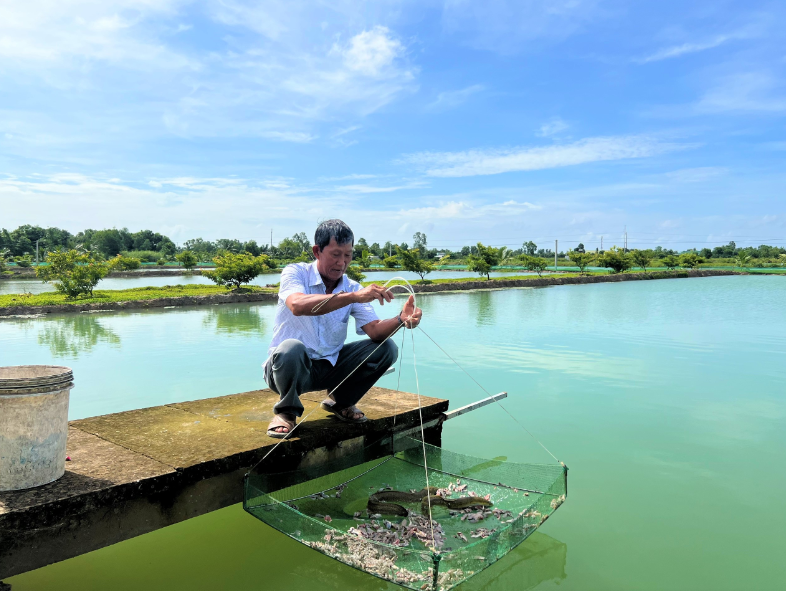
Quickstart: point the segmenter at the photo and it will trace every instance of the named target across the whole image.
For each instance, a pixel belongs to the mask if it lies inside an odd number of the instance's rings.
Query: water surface
[[[536,534],[505,558],[465,584],[461,589],[692,590],[786,589],[786,511],[784,507],[786,440],[786,281],[780,277],[740,276],[508,290],[421,296],[425,330],[491,392],[509,391],[505,407],[570,467],[569,499]],[[127,313],[85,314],[0,321],[0,364],[57,363],[73,366],[77,385],[72,394],[71,418],[262,388],[261,367],[271,335],[274,306],[259,304]],[[396,587],[337,563],[269,529],[236,506],[11,579],[15,591],[64,590],[242,590],[257,589],[392,590]],[[504,456],[513,461],[549,461],[547,454],[500,408],[488,407],[446,423],[442,444],[455,451],[490,458]],[[424,335],[414,332],[421,392],[450,399],[453,408],[485,396]],[[407,334],[400,388],[414,392],[411,333]],[[387,376],[380,385],[395,387],[398,376]],[[386,306],[381,313],[391,317],[399,308]]]

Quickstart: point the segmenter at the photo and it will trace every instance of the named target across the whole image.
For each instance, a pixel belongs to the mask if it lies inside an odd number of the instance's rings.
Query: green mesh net
[[[530,536],[565,500],[567,492],[567,468],[560,464],[521,464],[476,458],[451,452],[411,438],[401,438],[392,443],[374,445],[336,460],[287,471],[254,470],[245,479],[244,509],[265,523],[304,544],[350,566],[411,589],[447,590],[488,567]],[[374,513],[368,510],[369,495],[388,490],[410,492],[425,489],[424,446],[429,485],[441,489],[438,493],[451,500],[471,496],[487,497],[492,506],[455,509],[432,505],[430,518],[420,503],[401,503],[411,513],[406,517]]]

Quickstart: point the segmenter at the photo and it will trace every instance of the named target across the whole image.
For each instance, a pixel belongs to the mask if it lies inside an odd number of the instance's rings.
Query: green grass
[[[95,290],[92,297],[84,297],[76,299],[68,299],[62,294],[55,292],[48,292],[26,296],[17,294],[0,295],[0,307],[23,306],[71,305],[90,303],[101,303],[150,300],[161,298],[223,294],[232,293],[229,289],[220,286],[188,284],[184,285],[153,287],[144,287],[122,290]],[[242,293],[259,292],[276,293],[278,290],[256,286],[244,287]]]
[[[539,279],[560,278],[586,276],[606,276],[611,273],[608,271],[588,271],[583,275],[577,272],[544,273],[542,277],[535,275],[513,275],[501,277],[497,277],[487,280],[485,276],[481,276],[475,273],[468,273],[466,277],[457,278],[439,279],[432,278],[435,274],[427,275],[424,284],[439,284],[462,283],[470,281],[481,281],[489,284],[489,287],[493,287],[495,283],[502,281],[519,280],[529,281]],[[361,283],[365,286],[375,283],[384,285],[384,281],[378,281],[368,280]],[[658,276],[668,276],[673,273],[664,270],[657,272]],[[632,270],[625,273],[629,275],[643,273],[641,270]],[[419,279],[410,281],[413,285],[421,284],[421,281]],[[392,281],[390,285],[397,284],[403,284],[403,281]],[[652,274],[651,270],[648,269],[647,273]]]

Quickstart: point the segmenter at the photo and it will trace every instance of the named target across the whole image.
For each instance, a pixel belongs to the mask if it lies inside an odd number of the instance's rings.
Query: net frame
[[[268,525],[299,542],[352,567],[407,588],[447,591],[488,567],[524,541],[557,510],[567,497],[567,467],[562,464],[524,464],[479,458],[449,451],[409,436],[391,436],[360,450],[332,460],[314,464],[284,456],[252,471],[244,479],[244,510]],[[351,528],[347,517],[327,520],[313,510],[314,506],[325,506],[336,516],[341,491],[348,495],[340,503],[364,501],[369,493],[364,487],[369,481],[396,478],[396,490],[405,490],[407,486],[421,481],[426,467],[436,486],[457,479],[483,492],[488,491],[495,506],[501,510],[515,509],[512,519],[503,521],[487,535],[469,539],[464,544],[454,536],[456,515],[447,518],[435,517],[434,522],[445,528],[445,541],[441,548],[430,547],[428,538],[402,546],[359,536],[357,528]],[[392,523],[384,520],[362,520],[356,523]]]

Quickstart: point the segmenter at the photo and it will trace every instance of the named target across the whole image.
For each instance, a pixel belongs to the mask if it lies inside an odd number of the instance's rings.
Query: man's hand
[[[394,296],[389,290],[376,284],[372,284],[351,294],[357,303],[368,303],[377,300],[382,306],[386,302],[392,301]]]
[[[410,295],[402,310],[400,316],[406,327],[411,329],[416,327],[420,322],[422,315],[422,309],[415,307],[414,296]]]

